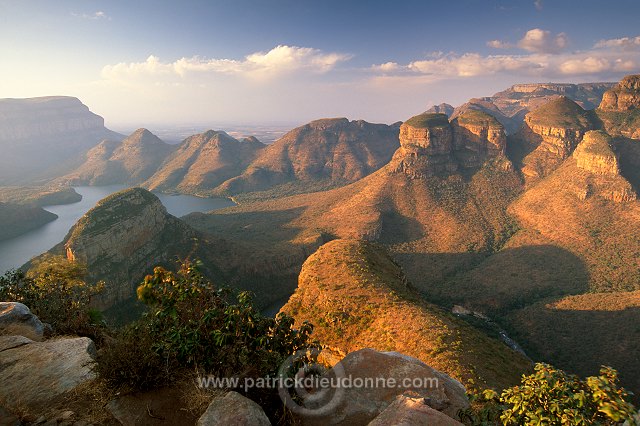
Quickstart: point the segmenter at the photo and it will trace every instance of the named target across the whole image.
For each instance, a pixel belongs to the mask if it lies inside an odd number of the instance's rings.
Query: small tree
[[[627,420],[634,426],[633,416],[636,410],[627,399],[629,395],[624,389],[619,387],[617,372],[609,367],[602,367],[599,376],[589,377],[584,381],[573,375],[568,374],[547,364],[540,363],[535,366],[535,373],[523,377],[520,385],[504,390],[500,396],[496,391],[488,390],[473,398],[476,408],[463,413],[462,418],[471,424],[484,425],[500,423],[504,425],[617,425]]]
[[[69,261],[62,256],[46,255],[34,264],[26,275],[21,271],[8,271],[4,276],[0,277],[0,300],[19,302],[29,307],[31,311],[43,321],[51,325],[55,334],[70,334],[98,338],[100,333],[100,314],[90,307],[91,298],[102,290],[103,284],[90,285],[86,283],[86,268],[81,264]]]

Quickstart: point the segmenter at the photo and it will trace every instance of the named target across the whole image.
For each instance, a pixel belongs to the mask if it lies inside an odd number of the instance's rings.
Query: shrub
[[[188,367],[197,370],[201,373],[220,376],[261,377],[275,374],[283,361],[294,352],[308,346],[312,326],[306,322],[298,329],[293,328],[293,318],[282,314],[275,318],[264,317],[253,306],[250,293],[240,292],[232,303],[229,290],[216,287],[199,272],[197,264],[186,262],[176,274],[157,266],[152,275],[147,276],[137,290],[138,298],[149,306],[149,310],[136,325],[151,341],[149,358],[127,360],[127,346],[134,345],[138,338],[135,332],[124,333],[120,338],[134,341],[109,345],[98,361],[110,367],[99,367],[99,374],[112,384],[139,388],[153,382],[149,376],[140,372],[124,376],[117,369],[126,369],[132,363],[142,367],[149,363],[155,371],[157,362],[168,370],[168,377],[179,368]],[[161,371],[159,380],[164,379],[167,371]],[[141,357],[132,352],[130,357]]]
[[[91,297],[101,291],[103,284],[89,285],[85,282],[86,269],[83,265],[69,261],[63,257],[49,255],[36,262],[26,275],[21,271],[8,271],[0,279],[0,300],[24,303],[42,321],[52,326],[54,334],[63,335],[68,334],[73,335],[86,336],[96,339],[100,339],[102,329],[99,312],[94,310],[90,307]]]
[[[538,363],[535,367],[535,373],[523,377],[520,385],[504,390],[501,395],[492,390],[486,390],[479,395],[472,396],[473,408],[461,414],[467,424],[482,425],[498,424],[512,425],[617,425],[628,419],[631,425],[635,424],[632,416],[636,413],[633,405],[627,401],[629,394],[618,385],[617,371],[609,367],[603,367],[600,371],[600,375],[581,380],[576,376],[568,374],[547,364]]]

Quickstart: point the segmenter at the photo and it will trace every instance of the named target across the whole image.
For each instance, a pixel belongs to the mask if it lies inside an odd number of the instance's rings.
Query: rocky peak
[[[585,135],[582,141],[576,148],[573,155],[577,162],[578,167],[596,174],[607,175],[618,175],[620,172],[617,157],[612,148],[612,138],[603,131],[588,131]]]
[[[166,145],[166,143],[164,142],[155,135],[148,130],[144,128],[140,128],[123,140],[123,145],[147,145],[151,146],[160,145]]]
[[[588,131],[583,139],[576,148],[572,156],[576,161],[576,165],[582,172],[572,183],[579,198],[583,200],[595,195],[617,202],[637,200],[637,195],[629,182],[620,172],[619,161],[613,147],[613,138],[603,131]]]
[[[125,300],[133,296],[136,283],[142,277],[135,274],[143,274],[156,264],[175,259],[181,244],[194,235],[193,231],[177,219],[167,213],[166,209],[155,195],[141,188],[131,188],[110,195],[99,202],[76,223],[63,243],[66,256],[69,260],[82,262],[87,265],[90,281],[109,277],[110,281],[106,283],[105,292],[101,295],[98,303],[102,308],[106,308],[119,301]]]
[[[330,118],[320,119],[312,121],[305,126],[304,127],[315,130],[327,130],[331,128],[339,128],[345,126],[349,124],[349,119],[342,117],[338,118]]]
[[[488,159],[504,156],[506,145],[506,136],[505,129],[496,118],[484,112],[475,110],[469,110],[464,113],[453,120],[452,125],[454,137],[454,148],[459,159],[463,167],[479,167]]]
[[[423,113],[408,120],[400,127],[400,141],[401,147],[396,153],[394,157],[395,170],[406,174],[413,178],[421,177],[442,176],[457,172],[462,169],[481,167],[487,160],[504,156],[506,144],[506,136],[504,128],[495,118],[485,112],[474,110],[468,110],[450,122],[445,114],[435,113]],[[505,157],[506,166],[511,167]]]
[[[599,108],[605,111],[626,111],[638,108],[640,107],[640,75],[630,75],[623,78],[618,85],[605,93]]]
[[[432,107],[427,110],[426,113],[438,113],[448,115],[446,116],[451,117],[454,112],[454,108],[452,105],[445,103],[440,103],[442,104],[432,106]]]

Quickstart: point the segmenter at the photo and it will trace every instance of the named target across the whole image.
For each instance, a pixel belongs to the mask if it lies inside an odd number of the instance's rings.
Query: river
[[[76,222],[81,217],[101,199],[126,187],[119,185],[93,187],[85,186],[76,187],[75,190],[83,197],[81,201],[72,204],[48,206],[43,208],[58,215],[57,219],[29,232],[8,240],[0,241],[0,275],[8,269],[19,267],[33,257],[48,250],[63,240],[70,229]],[[227,198],[202,198],[186,195],[156,194],[170,214],[179,217],[194,212],[205,212],[235,205]]]

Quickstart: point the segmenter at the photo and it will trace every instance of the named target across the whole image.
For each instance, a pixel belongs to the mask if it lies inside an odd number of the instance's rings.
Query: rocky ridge
[[[59,180],[72,185],[100,185],[123,184],[139,184],[151,176],[174,149],[174,147],[165,143],[146,129],[140,128],[120,142],[105,140],[87,152],[85,163],[73,172],[63,177]]]
[[[223,183],[216,191],[225,194],[237,194],[243,192],[263,191],[282,185],[296,185],[304,192],[309,192],[307,187],[323,182],[332,185],[340,185],[358,180],[378,169],[387,163],[398,146],[397,135],[398,125],[371,124],[361,120],[351,122],[345,118],[316,120],[292,130],[261,152],[242,174]]]
[[[177,191],[199,195],[210,195],[216,187],[228,179],[240,174],[265,146],[255,138],[246,138],[239,141],[222,131],[208,131],[185,139],[157,170],[142,184],[147,189],[169,192]]]

